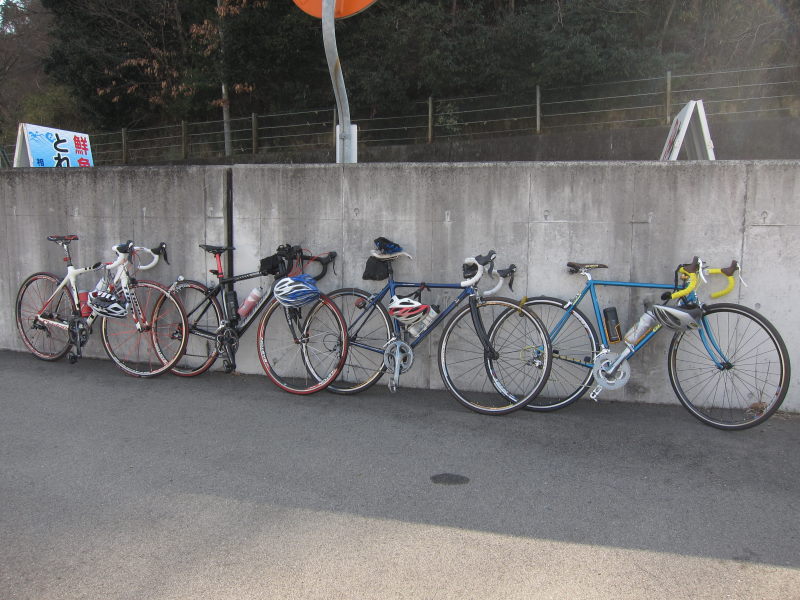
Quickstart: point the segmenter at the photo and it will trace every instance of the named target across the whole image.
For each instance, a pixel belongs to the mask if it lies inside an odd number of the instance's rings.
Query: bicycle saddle
[[[370,255],[377,259],[383,261],[391,261],[396,259],[402,256],[405,256],[413,260],[412,256],[406,252],[402,251],[398,252],[385,254],[380,252],[376,250],[372,250]]]
[[[567,265],[570,273],[574,274],[579,272],[582,270],[587,270],[601,268],[608,268],[608,266],[604,264],[596,263],[584,263],[568,262]]]
[[[210,253],[215,255],[224,253],[226,251],[231,250],[235,250],[235,247],[225,246],[216,246],[204,244],[200,244],[199,247]]]
[[[57,243],[69,243],[72,241],[78,241],[79,239],[77,235],[67,235],[63,236],[49,236],[46,238],[50,241]]]

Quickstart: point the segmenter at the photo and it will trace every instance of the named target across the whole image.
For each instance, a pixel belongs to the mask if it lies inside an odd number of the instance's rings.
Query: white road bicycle
[[[152,377],[168,371],[181,357],[186,347],[188,326],[180,300],[169,293],[167,288],[156,282],[135,279],[132,275],[137,270],[145,271],[154,268],[162,256],[166,262],[166,243],[152,249],[136,246],[130,241],[111,247],[118,257],[111,263],[97,263],[88,267],[74,267],[70,252],[70,243],[79,239],[76,235],[48,236],[48,240],[60,245],[64,250],[67,273],[62,279],[51,273],[39,272],[28,277],[20,287],[16,300],[16,325],[22,341],[35,357],[48,361],[58,360],[69,354],[69,362],[77,362],[98,318],[104,347],[110,359],[126,374],[137,377]],[[78,293],[77,277],[92,272],[100,273],[101,277],[91,294]],[[155,318],[153,309],[163,296],[163,305]],[[142,256],[151,256],[149,264],[139,264]]]

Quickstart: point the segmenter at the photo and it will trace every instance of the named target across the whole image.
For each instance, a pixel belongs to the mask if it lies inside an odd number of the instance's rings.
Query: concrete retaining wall
[[[169,242],[171,266],[159,267],[153,277],[166,282],[181,274],[204,280],[211,265],[197,243],[226,243],[226,209],[231,202],[236,271],[256,269],[259,260],[284,242],[300,243],[314,251],[337,250],[342,256],[321,287],[328,290],[348,284],[375,290],[380,285],[360,279],[374,237],[382,235],[401,243],[416,259],[397,264],[396,275],[405,280],[450,281],[460,279],[461,259],[495,247],[502,263],[514,262],[521,267],[515,294],[572,296],[583,280],[565,273],[567,260],[604,262],[610,266],[603,278],[669,282],[676,265],[696,254],[716,265],[740,258],[748,287],[739,286],[731,298],[761,311],[780,329],[793,357],[800,347],[796,293],[800,291],[800,275],[793,269],[800,257],[799,233],[800,161],[651,163],[647,162],[300,165],[245,165],[230,167],[107,168],[88,170],[10,170],[0,172],[0,206],[5,234],[0,242],[0,261],[7,275],[0,283],[0,296],[8,308],[0,316],[0,347],[23,350],[14,330],[12,305],[18,285],[27,274],[40,270],[62,272],[60,248],[44,239],[49,234],[77,233],[82,239],[73,246],[78,265],[110,257],[109,246],[129,238],[143,245]],[[653,402],[676,402],[667,381],[665,355],[668,338],[665,334],[633,361],[631,382],[620,391],[602,394],[604,398]],[[437,368],[426,354],[439,341],[436,335],[417,352],[414,368],[400,382],[406,387],[441,387]],[[624,327],[640,313],[645,293],[617,290],[603,295],[604,305],[616,305]],[[253,327],[242,340],[238,365],[243,372],[259,372]],[[798,375],[783,408],[800,411]],[[90,341],[89,353],[102,355],[99,339]],[[238,291],[242,298],[254,284],[246,281]],[[432,295],[430,301],[446,303],[446,295]]]

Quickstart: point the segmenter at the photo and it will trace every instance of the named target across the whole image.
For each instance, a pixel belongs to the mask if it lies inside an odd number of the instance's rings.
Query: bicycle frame
[[[460,283],[399,282],[394,280],[391,265],[389,265],[389,279],[383,289],[373,294],[363,313],[347,328],[357,335],[360,322],[371,314],[387,295],[394,296],[398,289],[419,288],[423,285],[430,289],[449,289],[460,290],[460,294],[439,314],[433,320],[409,345],[412,349],[419,345],[444,319],[468,297],[473,298],[478,294],[477,290],[474,286],[462,287]],[[350,341],[351,345],[380,354],[384,353],[385,347],[378,348],[361,343],[357,338]],[[478,334],[485,346],[489,347],[488,335],[479,317],[475,324]],[[395,319],[391,317],[394,339],[400,339],[402,333],[400,323]]]
[[[70,264],[67,267],[67,273],[53,293],[44,304],[37,317],[37,319],[54,327],[65,330],[69,330],[70,325],[56,320],[44,318],[41,316],[53,300],[66,286],[73,301],[73,316],[80,316],[80,301],[78,293],[77,280],[78,276],[93,271],[99,270],[99,267],[81,267],[77,268]],[[86,319],[87,325],[91,326],[97,318],[96,313],[91,313]]]
[[[601,346],[600,353],[608,352],[610,346],[603,319],[597,293],[596,287],[619,287],[639,289],[652,289],[674,292],[675,284],[646,283],[629,281],[601,280],[594,280],[589,272],[581,272],[587,279],[585,286],[570,302],[568,308],[563,316],[550,332],[551,341],[556,339],[573,311],[584,299],[588,295],[591,302],[600,337]],[[703,316],[699,335],[707,352],[718,368],[723,369],[730,362],[716,341]],[[612,368],[616,368],[623,360],[628,360],[642,349],[663,327],[658,323],[651,331],[634,345],[626,344],[626,348]],[[693,291],[678,301],[682,304],[700,304],[695,292]],[[594,364],[571,360],[574,364],[579,364],[588,368],[593,368]]]
[[[186,307],[190,334],[214,342],[219,352],[223,350],[228,354],[227,363],[231,368],[235,368],[235,356],[237,349],[231,338],[224,342],[223,337],[232,334],[237,339],[241,338],[275,296],[272,289],[261,297],[245,317],[238,316],[238,299],[235,295],[234,284],[238,282],[265,276],[260,270],[237,275],[226,276],[222,265],[222,253],[213,252],[217,269],[209,271],[217,277],[217,283],[204,293],[204,300],[195,306]],[[222,317],[219,325],[214,331],[201,329],[197,325],[208,310],[212,310],[211,303],[206,301],[220,296],[222,300],[220,306]],[[327,270],[327,264],[337,256],[335,252],[328,253],[328,260],[319,260],[319,257],[308,257],[300,251],[300,255],[291,259],[299,261],[306,260],[321,262],[323,271],[315,278],[322,278]],[[172,291],[183,280],[182,276],[171,286]]]
[[[78,277],[86,273],[103,271],[103,278],[107,279],[109,271],[115,271],[114,277],[107,281],[109,285],[118,285],[130,307],[136,330],[140,332],[146,331],[150,326],[147,316],[143,314],[137,297],[129,290],[132,279],[127,269],[130,259],[130,254],[139,250],[148,250],[155,258],[150,264],[140,268],[145,269],[152,268],[158,261],[158,256],[146,248],[136,248],[131,245],[125,253],[114,247],[119,256],[113,263],[97,263],[89,267],[77,267],[73,265],[68,243],[61,243],[67,264],[67,273],[36,315],[36,321],[44,325],[69,332],[71,345],[76,349],[70,356],[70,361],[75,362],[82,354],[82,348],[87,340],[93,325],[100,315],[93,311],[85,317],[82,316],[82,308],[77,283]],[[73,303],[71,317],[65,322],[43,316],[53,301],[66,286]]]
[[[236,312],[236,316],[228,314],[228,299],[229,295],[233,290],[233,284],[239,281],[243,281],[263,276],[258,270],[253,272],[220,279],[218,284],[213,289],[219,289],[222,293],[222,314],[225,315],[225,320],[234,327],[239,335],[244,334],[258,315],[269,302],[273,298],[272,289],[262,296],[250,312],[243,318]]]

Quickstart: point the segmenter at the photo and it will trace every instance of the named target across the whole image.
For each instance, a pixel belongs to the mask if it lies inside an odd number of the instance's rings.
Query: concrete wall
[[[381,286],[360,278],[373,238],[383,235],[403,245],[416,259],[398,263],[395,274],[406,280],[458,281],[462,258],[496,248],[502,263],[514,262],[521,267],[515,294],[572,296],[583,280],[565,273],[567,260],[604,262],[610,266],[606,278],[670,282],[675,266],[696,254],[713,264],[728,264],[732,257],[742,261],[747,287],[739,286],[731,298],[761,311],[779,327],[793,357],[800,347],[798,308],[792,299],[800,289],[800,276],[794,268],[800,258],[799,231],[800,161],[716,162],[490,163],[474,164],[244,165],[231,167],[230,176],[236,271],[257,269],[258,261],[284,242],[300,243],[314,251],[337,250],[342,257],[321,286],[326,290],[349,284],[374,290]],[[0,242],[0,259],[8,276],[0,284],[0,295],[9,309],[0,316],[0,347],[23,349],[15,334],[11,307],[17,287],[26,274],[38,270],[62,271],[59,247],[44,240],[47,234],[78,233],[83,239],[74,245],[79,264],[109,257],[109,245],[130,238],[145,244],[168,241],[172,266],[161,268],[153,276],[167,282],[179,273],[203,280],[210,265],[197,243],[225,243],[226,167],[166,168],[111,168],[82,171],[20,170],[0,172],[0,198],[5,234]],[[665,334],[633,361],[631,382],[619,392],[604,392],[602,398],[654,402],[676,402],[667,381],[665,355],[668,338]],[[442,387],[435,364],[425,353],[439,343],[436,334],[418,350],[413,370],[400,381],[406,387]],[[616,305],[624,327],[640,314],[644,293],[620,290],[603,294],[604,305]],[[240,371],[259,373],[254,328],[243,338],[239,355]],[[783,408],[800,411],[798,375]],[[240,298],[254,285],[248,281],[239,288]],[[446,295],[430,295],[432,302],[446,303]],[[89,350],[101,354],[98,339]]]

